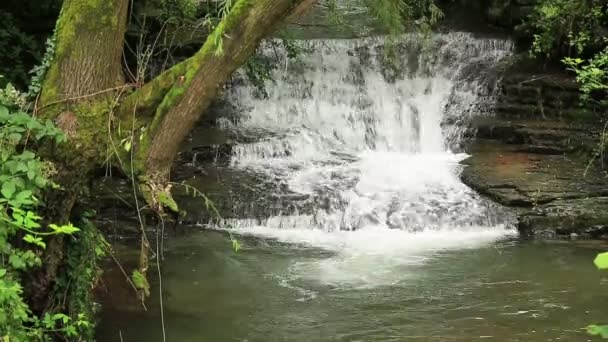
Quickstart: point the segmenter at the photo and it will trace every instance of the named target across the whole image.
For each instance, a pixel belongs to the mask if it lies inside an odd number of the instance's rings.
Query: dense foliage
[[[544,55],[549,58],[578,57],[588,57],[600,50],[605,45],[608,32],[608,2],[601,0],[542,0],[536,5],[532,14],[524,26],[532,35],[533,39],[532,52],[539,55]]]
[[[6,86],[6,82],[10,82],[20,89],[26,89],[30,77],[29,73],[35,65],[40,64],[45,51],[45,42],[52,33],[61,5],[61,0],[22,1],[18,0],[2,0],[0,4],[0,74],[6,78],[0,81],[0,87]]]
[[[605,104],[608,87],[608,3],[603,0],[540,0],[536,5],[533,12],[526,22],[523,27],[533,38],[531,53],[549,60],[561,60],[568,69],[576,73],[577,79],[581,86],[582,100],[586,103]]]
[[[28,103],[25,94],[19,92],[9,83],[5,88],[0,90],[0,334],[0,339],[6,341],[29,341],[38,340],[45,341],[58,334],[70,337],[82,334],[91,328],[90,315],[85,315],[86,311],[68,314],[50,309],[40,315],[33,313],[24,297],[24,277],[42,264],[41,255],[47,244],[49,238],[56,235],[64,235],[79,239],[80,230],[71,224],[59,225],[47,222],[40,215],[39,209],[43,192],[50,188],[59,186],[51,182],[54,172],[53,164],[43,160],[27,146],[52,140],[56,143],[63,143],[66,136],[49,121],[42,122],[24,111]],[[70,272],[74,286],[83,283],[77,279],[82,277]],[[83,239],[79,243],[91,240]],[[86,282],[90,283],[91,279],[87,278]],[[86,293],[83,298],[89,298]]]

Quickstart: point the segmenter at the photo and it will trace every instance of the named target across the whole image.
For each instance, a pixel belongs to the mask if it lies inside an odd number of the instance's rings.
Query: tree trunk
[[[65,0],[56,28],[55,56],[46,76],[37,109],[42,117],[54,120],[67,136],[68,142],[57,146],[43,145],[38,152],[46,159],[52,161],[58,173],[53,180],[62,187],[47,191],[43,200],[44,206],[41,213],[47,223],[63,224],[68,223],[77,197],[94,167],[102,162],[107,134],[106,127],[112,99],[116,92],[107,91],[125,84],[121,64],[129,0]],[[51,292],[59,270],[63,263],[65,249],[63,236],[55,236],[49,242],[43,256],[43,267],[29,276],[27,292],[33,312],[40,313],[47,309],[52,299]]]
[[[181,144],[195,123],[201,116],[216,96],[219,88],[223,86],[236,69],[242,65],[255,51],[261,40],[272,32],[280,22],[293,13],[300,14],[316,0],[240,0],[234,5],[229,14],[208,38],[198,53],[187,61],[178,66],[182,72],[178,75],[173,74],[174,80],[173,85],[159,105],[146,138],[139,147],[138,156],[142,162],[140,167],[145,175],[145,182],[153,184],[166,184],[169,178],[170,168]]]
[[[78,101],[83,100],[82,96],[89,96],[124,84],[124,78],[121,65],[129,4],[129,0],[64,0],[63,6],[56,28],[56,42],[54,59],[44,82],[40,101],[42,106],[48,105],[54,102],[70,100]]]
[[[33,312],[40,314],[46,311],[55,304],[52,293],[58,273],[64,262],[65,244],[65,237],[62,235],[53,236],[49,241],[42,257],[43,267],[35,271],[28,274],[29,281],[26,289],[28,301]],[[75,204],[79,191],[84,184],[84,178],[78,174],[78,170],[63,170],[55,177],[55,181],[61,184],[65,184],[63,188],[51,190],[46,193],[43,200],[44,206],[40,212],[47,223],[66,223],[70,221],[72,210]]]

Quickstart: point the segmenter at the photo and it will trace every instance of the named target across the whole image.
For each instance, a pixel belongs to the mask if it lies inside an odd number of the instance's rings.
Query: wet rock
[[[464,162],[465,166],[461,175],[463,182],[475,190],[493,200],[514,209],[519,217],[518,224],[521,235],[548,238],[577,236],[598,238],[607,236],[608,217],[605,213],[607,208],[608,180],[605,173],[594,164],[588,165],[591,157],[597,149],[601,134],[603,119],[601,115],[606,110],[595,106],[581,107],[577,81],[570,75],[554,70],[539,70],[537,63],[524,56],[515,56],[509,62],[505,63],[501,89],[498,95],[494,116],[479,116],[471,122],[474,141],[466,150],[473,156]]]
[[[574,234],[580,237],[598,238],[607,236],[608,218],[608,182],[603,173],[595,168],[587,168],[588,162],[587,158],[544,150],[534,150],[528,145],[509,144],[498,140],[485,140],[479,139],[469,147],[469,153],[473,155],[462,163],[465,165],[461,174],[463,182],[480,193],[499,203],[514,209],[518,216],[518,228],[522,235],[545,238],[568,237]]]
[[[204,224],[221,219],[239,219],[244,218],[261,220],[268,217],[296,212],[305,213],[310,209],[311,198],[306,195],[299,194],[289,191],[283,181],[278,178],[274,179],[262,174],[257,173],[252,170],[241,170],[225,165],[211,162],[195,166],[191,165],[181,165],[182,174],[191,174],[196,171],[184,171],[184,169],[193,170],[204,169],[204,173],[182,179],[176,179],[177,182],[183,182],[185,186],[177,185],[173,187],[172,193],[180,208],[186,214],[182,218],[182,223],[193,224]]]
[[[547,204],[534,207],[530,210],[520,214],[518,226],[521,233],[527,236],[534,236],[548,230],[555,232],[555,236],[570,236],[574,235],[578,236],[594,238],[606,238],[608,231],[608,197],[603,196],[597,197],[557,200]]]
[[[519,56],[514,58],[510,66],[506,67],[502,81],[501,91],[497,99],[496,112],[496,117],[505,120],[544,120],[557,121],[564,120],[571,124],[579,122],[596,123],[601,122],[601,114],[605,108],[589,104],[584,107],[581,106],[579,88],[576,81],[571,75],[557,71],[540,73],[536,70],[521,71],[522,65],[530,62],[523,57]]]
[[[581,153],[586,154],[596,149],[600,134],[597,130],[597,125],[582,123],[575,123],[557,119],[545,120],[534,120],[516,119],[508,120],[492,117],[479,117],[472,121],[471,125],[476,132],[476,138],[492,140],[509,145],[518,145],[519,151],[540,154],[554,154]]]

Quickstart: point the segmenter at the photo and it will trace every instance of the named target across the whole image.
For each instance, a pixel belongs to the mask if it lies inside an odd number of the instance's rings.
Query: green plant
[[[606,95],[608,92],[608,38],[604,40],[606,45],[604,49],[586,61],[580,58],[573,58],[567,57],[563,60],[567,67],[577,75],[577,81],[580,85],[581,94],[581,99],[585,102],[598,102],[602,105],[608,105],[608,99]],[[593,97],[596,95],[597,99]]]
[[[22,111],[26,110],[29,105],[27,98],[25,94],[19,91],[9,82],[4,88],[0,88],[0,104],[21,110]],[[5,78],[0,74],[0,81]]]
[[[36,65],[30,72],[32,76],[28,88],[27,97],[33,100],[40,92],[42,88],[42,84],[47,72],[51,65],[51,63],[55,54],[55,46],[56,38],[54,33],[46,42],[46,50],[44,55],[40,64]]]
[[[533,37],[531,54],[544,56],[550,59],[558,59],[565,57],[583,56],[595,50],[604,43],[604,29],[608,16],[608,4],[603,0],[541,0],[536,5],[533,12],[522,28],[528,34]]]
[[[50,180],[54,172],[53,166],[42,160],[25,145],[26,140],[42,142],[52,140],[57,143],[65,142],[65,136],[49,121],[43,123],[26,113],[21,111],[23,95],[17,95],[14,89],[9,86],[0,93],[6,95],[0,99],[0,197],[0,339],[7,341],[49,340],[51,334],[61,333],[67,336],[75,337],[78,327],[91,324],[81,315],[69,316],[62,313],[47,312],[40,318],[32,313],[23,297],[23,287],[20,280],[29,270],[42,265],[41,255],[46,246],[47,239],[54,235],[74,235],[80,230],[72,225],[43,224],[43,219],[37,212],[40,197],[45,190],[56,185]]]
[[[595,336],[599,336],[604,339],[608,339],[608,325],[588,325],[587,330],[588,334]],[[594,261],[595,266],[600,270],[608,270],[608,252],[604,252],[597,255]]]

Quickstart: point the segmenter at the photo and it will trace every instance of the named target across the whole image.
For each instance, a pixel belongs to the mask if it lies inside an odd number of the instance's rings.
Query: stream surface
[[[205,232],[167,242],[163,273],[164,314],[168,341],[248,341],[252,342],[293,341],[522,341],[530,342],[563,341],[591,341],[582,328],[589,324],[605,322],[608,279],[595,269],[592,260],[602,246],[595,244],[523,242],[509,239],[488,244],[481,238],[458,238],[459,246],[441,246],[434,235],[412,238],[412,251],[367,252],[354,255],[346,250],[330,251],[301,244],[289,244],[267,239],[240,237],[244,249],[235,254],[227,237],[223,233]],[[158,299],[158,280],[153,266],[150,273],[153,289],[146,314],[137,305],[125,306],[128,300],[115,307],[105,306],[98,338],[101,341],[137,341],[162,341]]]
[[[510,213],[466,187],[459,179],[470,119],[480,115],[492,115],[500,78],[495,69],[514,47],[509,40],[477,37],[467,33],[454,32],[429,36],[407,35],[388,45],[382,37],[301,41],[304,52],[297,60],[287,58],[288,52],[270,42],[261,52],[277,66],[266,86],[267,96],[239,75],[225,96],[238,114],[218,119],[218,125],[236,137],[228,167],[231,172],[266,180],[265,185],[249,184],[233,200],[235,210],[228,211],[220,225],[199,223],[212,230],[166,241],[161,290],[158,276],[151,268],[152,293],[146,314],[138,307],[118,302],[105,303],[98,339],[108,341],[162,341],[159,290],[162,294],[167,341],[528,341],[588,341],[581,328],[604,319],[601,309],[607,295],[601,274],[594,270],[592,260],[600,246],[519,242]],[[233,252],[227,230],[243,244],[239,253]],[[220,166],[190,164],[206,172]]]

